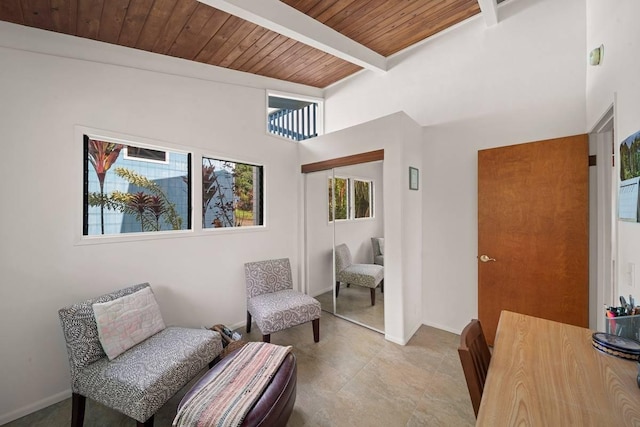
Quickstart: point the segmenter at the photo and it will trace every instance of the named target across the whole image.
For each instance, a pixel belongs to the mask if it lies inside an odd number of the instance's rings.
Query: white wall
[[[400,209],[399,225],[401,234],[403,286],[403,307],[404,333],[406,338],[410,338],[422,323],[423,315],[423,271],[422,267],[424,252],[423,241],[424,219],[424,199],[427,193],[425,186],[425,170],[426,166],[423,159],[422,129],[408,116],[402,115],[401,129],[403,129],[403,155],[400,167],[400,181],[392,184],[391,191],[397,192],[400,188],[401,202],[395,207]],[[409,167],[417,168],[419,172],[418,190],[409,190]],[[388,239],[385,238],[385,265],[386,263],[386,248]],[[385,284],[385,296],[387,288]]]
[[[154,289],[166,323],[197,327],[219,323],[243,325],[246,311],[243,262],[289,256],[296,279],[299,259],[297,194],[299,173],[296,144],[264,135],[265,90],[255,87],[216,83],[219,74],[182,61],[182,69],[198,78],[174,76],[175,60],[145,54],[140,57],[136,51],[7,24],[0,21],[0,139],[3,157],[0,178],[2,205],[0,212],[0,269],[2,276],[0,290],[0,379],[0,424],[69,396],[69,368],[57,310],[65,305],[148,280]],[[153,240],[78,246],[75,238],[82,226],[77,209],[81,208],[82,182],[80,147],[74,129],[78,125],[161,141],[171,146],[190,147],[196,151],[264,164],[266,177],[266,229]],[[110,57],[115,52],[128,66],[122,66],[31,52],[58,41],[76,56]],[[140,68],[162,69],[166,65],[168,72],[146,71]],[[31,51],[6,47],[13,44]]]
[[[586,91],[587,101],[587,123],[590,128],[596,124],[601,116],[614,101],[615,118],[614,143],[617,157],[620,143],[630,135],[640,130],[640,106],[638,102],[640,95],[640,58],[637,53],[640,48],[640,27],[637,23],[637,18],[640,14],[640,3],[634,0],[622,0],[611,3],[603,0],[587,0],[587,45],[590,50],[604,43],[604,57],[600,66],[588,67]],[[640,267],[640,224],[618,221],[617,246],[613,248],[617,253],[617,281],[614,291],[614,296],[633,294],[637,301],[640,296],[638,277],[634,281],[629,273],[630,264],[634,264],[637,272]],[[619,181],[619,169],[616,169],[616,186],[617,190]],[[616,298],[613,303],[618,303]]]
[[[308,260],[307,269],[308,276],[307,283],[308,294],[315,296],[333,290],[333,259],[334,223],[328,221],[328,180],[334,173],[330,170],[311,173],[305,175],[306,186],[305,190],[306,196],[305,215],[306,219],[306,256]],[[351,178],[370,180],[374,181],[374,214],[373,218],[343,221],[338,221],[335,225],[335,234],[336,244],[346,243],[350,249],[355,263],[373,263],[373,256],[370,237],[383,237],[384,216],[383,211],[383,178],[381,161],[361,164],[335,169],[336,176]]]
[[[343,128],[397,111],[403,111],[424,127],[421,176],[423,198],[423,259],[423,323],[459,333],[470,318],[477,316],[477,150],[586,132],[585,118],[586,56],[586,6],[584,0],[511,0],[500,5],[498,26],[487,28],[482,17],[473,18],[457,27],[395,57],[397,64],[384,76],[363,72],[326,90],[326,124],[329,131]]]
[[[421,130],[412,119],[401,113],[397,113],[386,117],[328,134],[300,143],[299,162],[303,164],[377,150],[384,149],[383,178],[385,257],[385,335],[388,340],[405,344],[420,324],[421,312],[421,285],[419,260],[415,255],[421,253],[421,241],[416,245],[416,236],[420,236],[422,191],[408,193],[408,166],[421,167]]]

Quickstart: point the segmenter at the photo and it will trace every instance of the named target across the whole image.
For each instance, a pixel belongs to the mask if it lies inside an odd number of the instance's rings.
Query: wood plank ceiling
[[[194,0],[0,0],[0,20],[37,28],[100,41],[287,81],[323,88],[357,72],[361,67],[247,21]],[[478,0],[282,0],[283,2],[385,57],[389,56],[480,12]]]

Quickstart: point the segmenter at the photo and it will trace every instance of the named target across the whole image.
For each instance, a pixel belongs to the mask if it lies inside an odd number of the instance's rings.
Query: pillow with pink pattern
[[[117,357],[117,356],[165,328],[165,324],[162,318],[158,304],[150,287],[146,287],[136,292],[104,303],[96,303],[92,305],[97,325],[99,338],[103,348],[110,361]]]

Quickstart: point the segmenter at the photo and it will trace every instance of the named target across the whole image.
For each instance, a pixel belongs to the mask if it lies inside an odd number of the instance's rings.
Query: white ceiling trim
[[[477,0],[479,5],[486,24],[489,27],[496,25],[498,23],[497,2],[496,0]]]
[[[203,3],[268,29],[367,69],[382,73],[387,72],[387,61],[385,57],[362,45],[278,0],[197,0]]]

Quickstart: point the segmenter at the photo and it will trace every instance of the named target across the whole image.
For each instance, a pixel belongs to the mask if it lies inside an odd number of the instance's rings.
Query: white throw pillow
[[[105,352],[110,360],[165,328],[165,324],[161,316],[160,310],[150,286],[133,293],[104,303],[96,303],[92,305],[98,329],[99,339]]]

